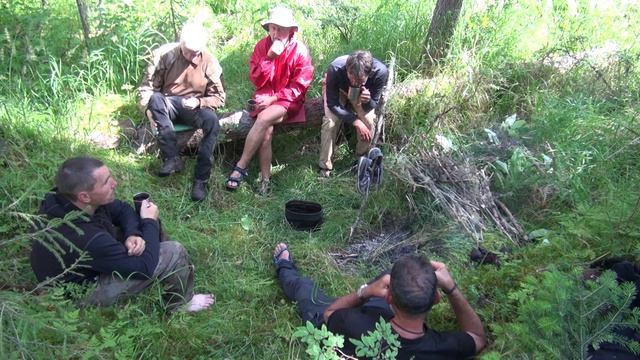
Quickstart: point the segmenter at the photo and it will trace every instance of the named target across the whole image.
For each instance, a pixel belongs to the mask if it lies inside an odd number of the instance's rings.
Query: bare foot
[[[212,294],[195,294],[192,298],[184,307],[184,311],[189,312],[196,312],[208,309],[212,305],[215,303],[215,296]]]
[[[279,243],[275,248],[273,257],[277,260],[275,261],[281,260],[285,260],[290,261],[290,255],[289,253],[287,244],[283,243]]]

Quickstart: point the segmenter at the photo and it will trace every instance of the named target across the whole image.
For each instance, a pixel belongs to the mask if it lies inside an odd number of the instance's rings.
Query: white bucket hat
[[[269,18],[261,22],[261,26],[268,31],[268,24],[273,24],[277,25],[281,27],[291,27],[295,28],[294,32],[298,30],[298,26],[293,16],[293,12],[289,9],[281,6],[273,7],[269,12]]]

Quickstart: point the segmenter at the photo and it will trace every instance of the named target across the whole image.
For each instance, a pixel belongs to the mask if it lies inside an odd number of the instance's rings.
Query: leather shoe
[[[201,180],[196,180],[198,179],[194,180],[191,193],[191,197],[193,201],[201,201],[205,199],[207,194],[207,181]]]
[[[171,158],[167,158],[163,163],[159,171],[158,175],[161,177],[165,177],[170,175],[176,172],[182,171],[184,167],[184,164],[180,157],[173,157]]]

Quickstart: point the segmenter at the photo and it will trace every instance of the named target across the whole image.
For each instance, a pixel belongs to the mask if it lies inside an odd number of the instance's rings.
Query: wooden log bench
[[[245,139],[255,120],[249,116],[248,112],[243,110],[229,113],[223,115],[219,118],[220,128],[218,143]],[[276,125],[274,130],[276,134],[287,132],[297,129],[304,128],[319,128],[322,123],[322,119],[324,112],[322,98],[314,98],[306,101],[304,107],[305,109],[306,121],[302,123]],[[134,137],[131,141],[138,153],[150,152],[154,152],[158,150],[155,133],[149,122],[145,120],[136,130]],[[178,148],[183,152],[188,152],[196,148],[203,136],[202,130],[193,128],[186,124],[175,123],[174,127],[176,134]]]

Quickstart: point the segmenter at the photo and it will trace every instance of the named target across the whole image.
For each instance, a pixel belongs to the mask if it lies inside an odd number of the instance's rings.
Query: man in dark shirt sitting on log
[[[336,144],[336,140],[340,127],[344,124],[355,127],[357,137],[356,156],[366,155],[372,143],[376,118],[375,109],[377,108],[389,75],[387,67],[368,52],[359,50],[349,55],[344,55],[337,58],[330,64],[327,70],[323,87],[324,107],[324,114],[321,132],[321,147],[319,159],[319,175],[323,177],[329,177],[333,169],[332,158]]]
[[[329,297],[308,278],[301,277],[292,261],[286,244],[280,243],[275,247],[274,258],[278,279],[286,296],[297,304],[298,311],[303,320],[311,322],[318,327],[325,323],[331,332],[345,336],[345,344],[342,350],[347,355],[355,355],[355,347],[348,339],[359,339],[368,332],[375,330],[375,325],[381,317],[390,322],[394,333],[398,335],[401,344],[397,359],[463,359],[474,356],[484,348],[486,342],[485,333],[479,317],[471,307],[457,286],[443,263],[428,260],[421,256],[407,256],[397,261],[393,266],[390,274],[383,274],[371,282],[360,287],[357,291],[337,299]],[[447,296],[462,331],[442,332],[426,327],[425,318],[432,306],[440,300],[439,288]]]
[[[143,201],[138,215],[130,205],[115,198],[116,181],[108,168],[98,159],[87,157],[77,157],[66,160],[58,170],[55,181],[57,187],[45,196],[40,207],[39,213],[60,224],[48,231],[51,236],[33,241],[30,259],[33,270],[39,282],[97,283],[97,289],[84,300],[84,305],[107,306],[112,305],[120,298],[140,293],[157,280],[161,282],[165,291],[164,298],[168,310],[197,311],[207,309],[214,301],[213,294],[193,294],[193,284],[194,270],[186,250],[180,243],[173,241],[160,241],[159,211],[157,205],[148,199]]]

